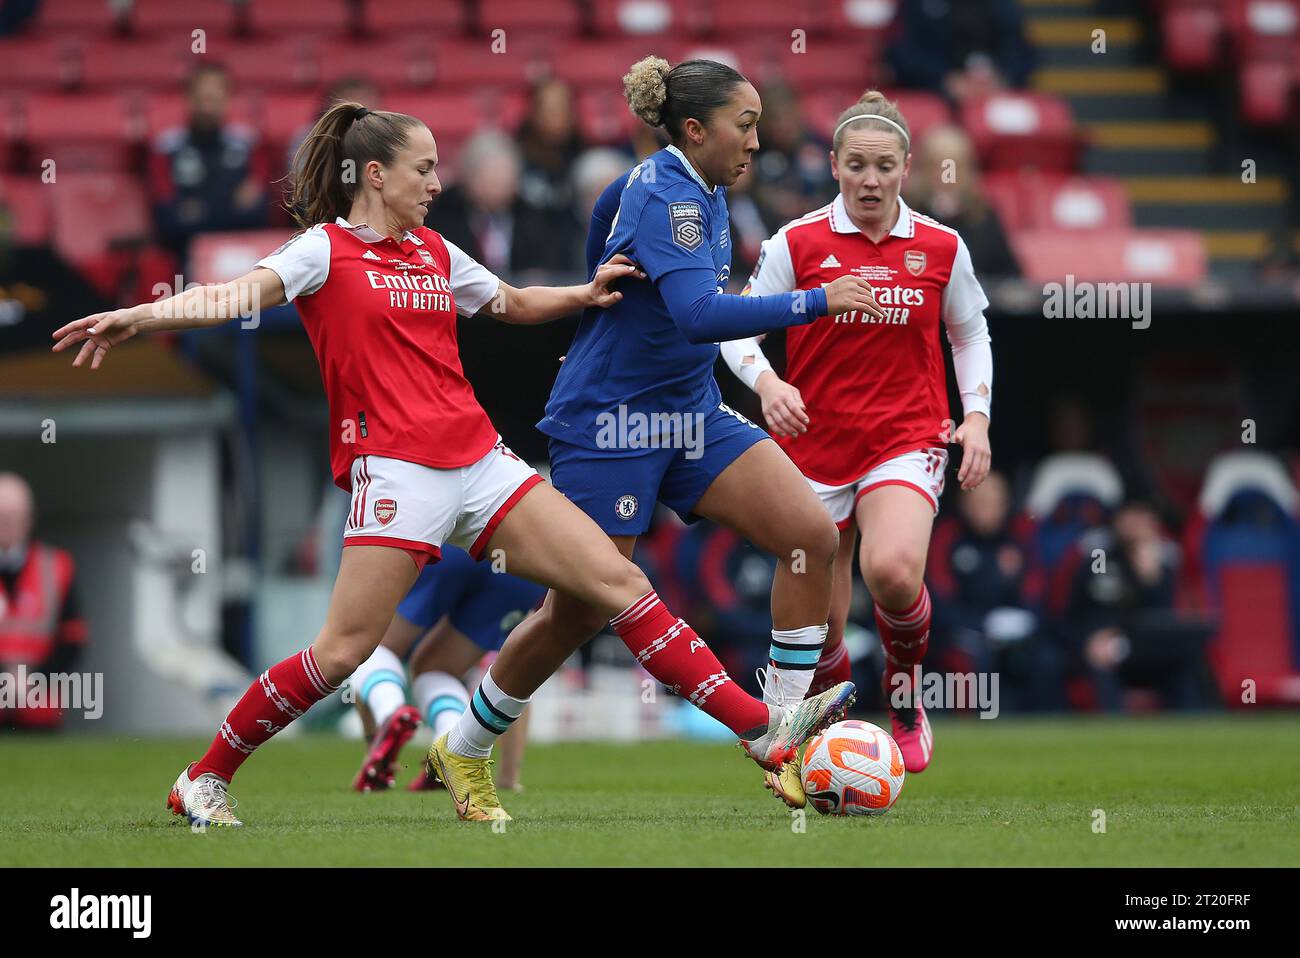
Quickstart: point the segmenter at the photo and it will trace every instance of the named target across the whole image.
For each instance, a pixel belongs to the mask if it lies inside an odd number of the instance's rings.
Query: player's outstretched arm
[[[735,376],[747,385],[760,397],[764,418],[772,432],[779,436],[794,436],[806,432],[809,420],[799,389],[779,377],[768,362],[760,346],[759,336],[719,343],[722,357]]]
[[[89,358],[92,370],[98,368],[109,349],[141,333],[204,328],[219,325],[232,319],[249,317],[261,309],[285,303],[284,287],[278,274],[268,268],[257,268],[230,283],[193,287],[171,297],[153,302],[91,315],[67,324],[53,332],[53,351],[63,351],[77,344],[83,344],[72,364],[79,367]]]
[[[538,286],[517,288],[501,283],[499,293],[482,311],[503,322],[529,325],[545,323],[580,312],[588,307],[608,308],[621,300],[623,294],[613,288],[618,280],[630,277],[645,280],[645,273],[630,260],[619,254],[597,268],[595,275],[589,284],[567,287]]]

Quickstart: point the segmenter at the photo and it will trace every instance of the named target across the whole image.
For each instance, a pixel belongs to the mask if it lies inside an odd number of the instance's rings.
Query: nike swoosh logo
[[[446,773],[440,756],[437,757],[439,772],[439,777],[443,782],[452,798],[457,812],[458,818],[464,819],[468,812],[470,805],[468,789],[464,801],[457,797]]]

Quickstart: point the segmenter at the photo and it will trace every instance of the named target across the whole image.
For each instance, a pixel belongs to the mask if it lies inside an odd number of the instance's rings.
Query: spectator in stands
[[[1024,87],[1035,64],[1034,53],[1025,36],[1020,8],[1016,0],[988,0],[982,3],[953,0],[925,0],[899,4],[896,36],[888,46],[888,59],[899,85],[940,93],[957,103],[1005,87]]]
[[[156,139],[152,151],[150,185],[160,239],[183,258],[191,240],[198,233],[258,228],[266,225],[268,169],[253,130],[226,121],[231,84],[224,68],[207,63],[193,72],[188,83],[188,116],[186,125],[161,132]]]
[[[1091,680],[1102,708],[1110,712],[1123,710],[1125,688],[1137,686],[1157,689],[1166,707],[1184,709],[1204,706],[1201,682],[1205,671],[1201,644],[1178,640],[1174,600],[1179,555],[1176,545],[1164,534],[1158,513],[1146,502],[1135,500],[1123,504],[1107,526],[1086,535],[1080,542],[1078,567],[1073,579],[1063,629],[1073,667]]]
[[[919,145],[914,156],[912,172],[905,184],[904,195],[909,204],[961,233],[968,246],[977,275],[984,277],[1019,277],[1020,270],[999,218],[980,188],[980,173],[971,139],[958,126],[946,125],[931,129]]]
[[[937,524],[928,561],[927,577],[933,604],[936,666],[952,672],[995,671],[1000,674],[1001,710],[1064,708],[1060,657],[1054,645],[1043,640],[1034,606],[1040,575],[1027,548],[1011,532],[1010,488],[1001,473],[991,471],[985,482],[974,490],[959,493],[958,515],[945,517]]]
[[[525,201],[519,194],[522,160],[513,140],[498,131],[484,131],[467,141],[460,156],[458,181],[433,203],[427,224],[494,273],[516,277],[526,270],[572,271],[573,234],[551,220],[545,213]]]
[[[32,538],[34,511],[31,489],[23,479],[14,473],[0,473],[0,671],[18,677],[24,669],[28,678],[35,674],[48,676],[71,672],[86,641],[86,630],[76,597],[73,560],[66,552]],[[62,724],[63,710],[57,703],[27,703],[21,708],[0,710],[0,728],[54,730]]]
[[[761,148],[755,156],[753,170],[754,183],[753,194],[764,219],[768,236],[784,225],[831,200],[835,192],[835,184],[830,174],[827,158],[829,141],[808,131],[797,96],[791,88],[779,83],[771,83],[763,87],[763,120],[761,134]]]
[[[577,126],[577,105],[572,88],[562,80],[548,79],[532,88],[527,111],[515,136],[521,152],[520,196],[534,208],[544,211],[557,221],[576,219],[572,172],[574,164],[585,148]]]
[[[579,228],[573,243],[572,263],[576,266],[585,262],[586,233],[595,204],[603,190],[614,180],[627,176],[634,165],[633,157],[612,148],[594,148],[581,153],[573,167],[573,186],[576,217]]]

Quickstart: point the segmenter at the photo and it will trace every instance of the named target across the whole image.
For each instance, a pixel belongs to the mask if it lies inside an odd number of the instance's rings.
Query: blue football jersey
[[[609,309],[587,309],[559,373],[538,429],[557,439],[595,450],[601,413],[618,414],[619,406],[627,406],[627,414],[707,413],[718,408],[722,399],[712,372],[720,349],[716,343],[692,344],[676,325],[657,286],[660,280],[676,269],[712,270],[719,293],[728,287],[731,250],[725,187],[708,188],[679,150],[670,145],[633,168],[620,189],[613,183],[599,199],[592,217],[592,230],[612,222],[598,262],[622,252],[641,266],[650,281],[625,281],[619,286],[624,298]],[[588,256],[596,247],[595,237],[588,237]],[[611,218],[608,207],[617,199],[617,208]]]

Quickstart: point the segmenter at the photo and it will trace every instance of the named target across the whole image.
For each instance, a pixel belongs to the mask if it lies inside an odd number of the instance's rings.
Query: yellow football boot
[[[459,819],[477,821],[510,820],[510,816],[501,805],[491,775],[491,759],[459,756],[447,749],[447,733],[433,742],[425,762],[426,773],[442,782],[451,796]]]

